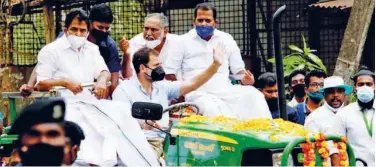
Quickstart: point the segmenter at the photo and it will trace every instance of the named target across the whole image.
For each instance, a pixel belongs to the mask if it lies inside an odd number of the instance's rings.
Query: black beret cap
[[[44,99],[42,100],[38,100],[29,105],[22,109],[21,113],[15,121],[11,128],[10,133],[11,134],[17,135],[21,135],[29,130],[32,126],[43,123],[62,123],[64,122],[65,110],[65,102],[61,99],[50,99],[46,100]]]
[[[365,75],[371,76],[371,77],[375,78],[375,74],[371,71],[365,66],[361,66],[359,70],[351,79],[355,82],[356,82],[357,78],[357,77]]]

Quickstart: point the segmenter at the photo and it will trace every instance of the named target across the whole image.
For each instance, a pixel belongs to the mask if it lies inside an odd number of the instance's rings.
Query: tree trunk
[[[367,35],[372,16],[375,6],[375,0],[355,0],[352,8],[348,24],[345,32],[340,51],[339,55],[337,59],[335,70],[333,75],[340,76],[344,79],[346,84],[351,84],[352,82],[350,78],[358,69],[359,64],[363,50]]]
[[[54,19],[52,6],[51,6],[48,4],[47,4],[43,6],[43,19],[45,30],[45,38],[46,44],[47,44],[55,40],[55,30]]]

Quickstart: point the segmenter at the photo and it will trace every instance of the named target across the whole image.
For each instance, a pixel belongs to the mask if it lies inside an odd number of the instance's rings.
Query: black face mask
[[[294,86],[293,89],[293,94],[299,98],[301,98],[305,96],[306,95],[305,90],[305,84],[298,84]]]
[[[151,78],[152,81],[160,81],[164,79],[165,75],[164,69],[160,66],[154,69],[149,68],[146,64],[145,66],[148,68],[152,70],[151,76],[145,73],[147,75]]]
[[[29,145],[27,150],[25,153],[21,148],[20,150],[20,154],[21,162],[23,166],[61,166],[64,156],[64,147],[62,146],[53,146],[49,144],[42,143],[38,143],[30,146]]]
[[[266,99],[266,101],[268,105],[269,109],[271,112],[276,111],[278,111],[278,98],[268,98],[270,99]]]
[[[96,29],[94,28],[92,28],[92,31],[91,29],[90,34],[97,40],[97,44],[98,43],[102,41],[106,40],[109,34],[108,32],[104,32]]]

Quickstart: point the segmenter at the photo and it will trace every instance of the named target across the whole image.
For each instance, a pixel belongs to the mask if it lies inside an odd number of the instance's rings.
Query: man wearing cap
[[[317,133],[321,132],[325,134],[333,134],[332,129],[332,124],[335,119],[334,117],[338,110],[343,107],[345,98],[345,96],[352,92],[352,87],[344,84],[344,80],[340,77],[336,76],[332,76],[324,79],[324,87],[318,90],[319,92],[323,92],[325,101],[324,105],[315,110],[306,118],[304,126],[310,130]],[[339,166],[338,150],[334,146],[332,142],[328,142],[329,154],[331,157],[331,161],[332,165]]]
[[[374,101],[375,93],[375,74],[365,67],[362,67],[356,75],[352,78],[354,82],[357,101],[339,110],[335,117],[334,130],[342,136],[346,136],[350,145],[354,149],[355,157],[361,159],[366,162],[368,166],[375,166],[375,125],[374,121],[375,105]]]
[[[66,151],[64,157],[63,163],[66,165],[72,165],[75,160],[76,160],[77,156],[77,154],[80,149],[81,140],[84,140],[85,138],[84,132],[83,131],[80,126],[73,122],[69,121],[65,121],[64,123],[65,135],[69,140],[66,145],[66,146],[69,151]]]
[[[12,135],[18,135],[19,137],[15,144],[16,148],[19,150],[22,166],[59,166],[62,164],[64,156],[64,147],[66,143],[65,133],[63,125],[65,113],[65,104],[63,100],[39,100],[24,108],[12,126],[10,133]]]

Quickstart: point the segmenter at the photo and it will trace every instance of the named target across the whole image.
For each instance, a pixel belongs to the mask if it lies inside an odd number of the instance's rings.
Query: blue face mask
[[[195,26],[196,31],[198,35],[202,38],[206,38],[213,34],[214,28],[211,26]]]
[[[324,97],[322,93],[318,92],[308,92],[308,95],[310,99],[316,103],[317,103],[321,102]]]

